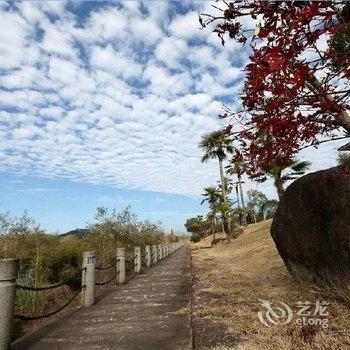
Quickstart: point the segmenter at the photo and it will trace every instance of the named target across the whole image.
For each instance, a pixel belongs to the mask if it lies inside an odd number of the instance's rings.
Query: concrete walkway
[[[16,350],[23,350],[27,349],[36,350],[48,349],[53,350],[60,349],[65,350],[94,349],[145,350],[187,350],[191,348],[191,337],[189,317],[190,289],[190,276],[189,253],[188,248],[185,246],[135,277],[125,285],[118,286],[112,289],[92,307],[86,308],[80,308],[66,315],[37,331],[22,338],[14,343],[11,349]]]

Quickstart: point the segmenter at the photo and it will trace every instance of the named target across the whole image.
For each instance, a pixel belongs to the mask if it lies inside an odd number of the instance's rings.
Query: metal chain
[[[105,282],[96,282],[95,285],[100,286],[106,285],[107,284],[113,280],[119,273],[119,270],[113,277]]]
[[[113,263],[112,265],[105,267],[95,267],[96,270],[100,271],[104,271],[116,266],[116,263]]]
[[[41,291],[53,289],[58,288],[62,286],[70,286],[66,283],[59,283],[61,284],[52,285],[44,287],[35,287],[20,285],[18,283],[16,287],[19,288],[17,289],[32,291]]]
[[[48,290],[58,288],[63,286],[67,286],[70,287],[70,286],[67,280],[66,282],[64,282],[48,286],[41,287],[37,287],[27,286],[18,284],[15,286],[19,289],[23,290],[32,291],[34,292]],[[86,267],[85,267],[80,270],[80,275],[85,269],[86,271]],[[78,276],[80,277],[79,274]]]
[[[37,320],[49,317],[54,315],[60,312],[61,311],[73,302],[73,301],[80,293],[82,289],[86,287],[85,284],[76,294],[75,293],[71,299],[70,299],[63,305],[58,309],[47,314],[42,315],[38,316],[32,316],[18,315],[14,315],[14,318],[19,320],[30,321]]]

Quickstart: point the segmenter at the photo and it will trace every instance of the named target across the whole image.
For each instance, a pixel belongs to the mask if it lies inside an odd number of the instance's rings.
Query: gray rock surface
[[[350,169],[345,166],[340,166],[309,174],[297,180],[287,188],[279,205],[272,224],[271,233],[280,254],[290,272],[299,274],[303,271],[330,280],[336,280],[348,284],[350,280]]]

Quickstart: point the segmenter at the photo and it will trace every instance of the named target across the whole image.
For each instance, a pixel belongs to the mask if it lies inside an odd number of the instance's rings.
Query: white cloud
[[[64,0],[50,0],[52,1],[40,2],[40,7],[46,12],[52,15],[62,16],[64,14],[64,10],[66,5],[66,1]]]
[[[165,2],[152,2],[94,3],[95,8],[80,19],[81,12],[70,13],[65,2],[45,2],[22,2],[10,7],[0,6],[0,109],[0,155],[2,170],[18,174],[38,175],[50,178],[64,177],[72,180],[113,186],[191,195],[199,195],[203,187],[216,183],[218,171],[216,162],[200,164],[201,150],[197,147],[202,134],[224,126],[226,122],[215,118],[222,110],[222,102],[234,103],[233,96],[241,87],[242,63],[246,58],[246,52],[237,46],[223,47],[214,35],[209,39],[209,31],[200,31],[196,13],[210,4],[197,2],[184,14],[177,13],[177,3]],[[315,168],[322,167],[321,161],[328,165],[334,157],[334,149],[328,149],[320,156]],[[85,6],[85,2],[75,3],[72,11]],[[271,184],[265,184],[263,188],[271,192]]]
[[[161,30],[155,22],[151,19],[146,19],[136,18],[130,23],[130,27],[134,37],[137,41],[144,42],[148,42],[153,44],[159,40],[163,35],[162,31]]]
[[[96,12],[92,13],[87,27],[91,32],[93,37],[97,40],[110,40],[122,37],[124,36],[124,30],[127,26],[127,22],[125,16],[121,12],[116,9],[109,9]]]
[[[134,62],[120,53],[116,51],[110,45],[105,48],[98,47],[94,47],[91,52],[91,65],[97,68],[108,71],[115,74],[119,75],[125,78],[129,78],[137,76],[141,73],[142,69],[140,65]]]
[[[198,36],[202,36],[207,35],[200,31],[200,26],[198,18],[198,12],[193,11],[187,13],[184,15],[177,15],[172,21],[169,26],[170,33],[176,37],[189,39]]]
[[[190,88],[191,82],[191,78],[188,72],[174,74],[170,74],[167,70],[161,67],[151,64],[146,69],[143,76],[151,82],[150,89],[151,93],[161,96],[165,95],[169,96],[188,93]]]
[[[167,37],[162,39],[162,40],[158,45],[155,51],[155,55],[157,59],[165,64],[171,68],[177,68],[181,66],[180,61],[181,59],[186,57],[187,50],[188,50],[186,42],[184,40],[171,37]]]
[[[76,54],[74,49],[72,40],[71,35],[67,33],[61,32],[58,28],[51,24],[44,27],[45,31],[43,40],[40,46],[42,49],[47,51],[50,53],[54,53],[66,57],[70,57],[75,58]]]

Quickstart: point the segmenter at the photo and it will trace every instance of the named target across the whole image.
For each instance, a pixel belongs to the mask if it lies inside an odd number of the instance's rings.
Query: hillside
[[[350,349],[350,331],[349,308],[345,302],[336,301],[335,295],[327,294],[314,286],[308,286],[304,283],[295,281],[288,273],[277,251],[269,233],[271,220],[251,225],[244,229],[244,233],[229,244],[221,243],[209,249],[200,249],[192,250],[192,262],[194,269],[194,301],[193,305],[195,338],[197,349],[279,349]],[[319,326],[301,325],[296,324],[297,314],[298,309],[296,303],[309,301],[314,306],[310,310],[314,311],[316,300],[331,302],[328,308],[328,328],[323,329]],[[259,304],[259,299],[271,301],[276,305],[279,301],[288,304],[293,311],[293,320],[286,324],[272,325],[268,327],[259,321],[257,313],[265,309]]]
[[[66,232],[60,235],[62,237],[72,236],[76,236],[77,238],[81,238],[89,232],[89,230],[87,229],[77,229]]]

